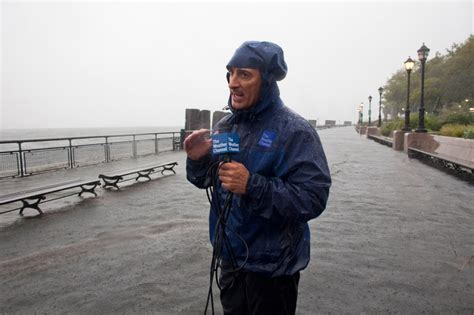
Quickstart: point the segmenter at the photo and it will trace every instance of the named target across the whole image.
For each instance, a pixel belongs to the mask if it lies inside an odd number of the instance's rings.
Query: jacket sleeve
[[[187,179],[198,188],[206,188],[204,183],[205,183],[206,176],[208,168],[211,163],[212,158],[210,153],[201,159],[196,161],[192,160],[188,157],[186,161],[186,167]]]
[[[297,131],[287,139],[286,144],[275,169],[276,176],[267,177],[257,173],[251,173],[248,181],[246,194],[242,197],[251,211],[265,218],[269,219],[279,216],[292,221],[306,222],[320,215],[325,208],[328,199],[331,182],[330,174],[325,155],[317,133],[313,130]]]

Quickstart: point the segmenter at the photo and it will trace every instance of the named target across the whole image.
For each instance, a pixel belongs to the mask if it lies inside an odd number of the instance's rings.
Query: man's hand
[[[247,183],[249,176],[249,172],[243,164],[236,162],[229,162],[221,165],[219,172],[219,178],[222,184],[223,188],[234,193],[242,195],[246,193],[246,189]]]
[[[198,160],[204,157],[211,150],[212,146],[212,139],[209,138],[209,129],[201,129],[193,132],[187,137],[184,142],[184,148],[186,152],[188,157],[192,160]]]

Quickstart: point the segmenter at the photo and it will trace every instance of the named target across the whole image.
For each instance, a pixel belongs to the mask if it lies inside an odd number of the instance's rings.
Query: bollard
[[[227,112],[219,111],[215,111],[213,112],[212,123],[212,127],[214,130],[215,125],[224,117],[230,114]]]

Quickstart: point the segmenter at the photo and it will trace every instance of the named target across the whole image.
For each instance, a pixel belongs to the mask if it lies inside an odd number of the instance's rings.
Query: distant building
[[[346,126],[351,126],[352,124],[352,122],[350,121],[344,121],[343,125]]]

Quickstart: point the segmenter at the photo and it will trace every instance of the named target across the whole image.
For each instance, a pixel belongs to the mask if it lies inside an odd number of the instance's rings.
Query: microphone
[[[231,132],[232,127],[228,122],[224,122],[219,125],[218,133],[212,135],[212,147],[213,155],[224,155],[224,161],[228,162],[231,161],[231,154],[235,153],[239,153],[240,149],[240,138],[238,134],[234,132]]]

